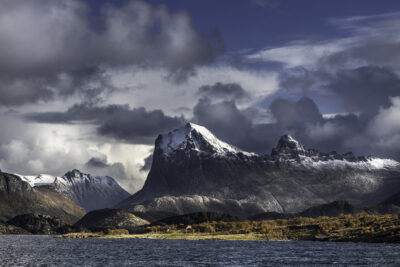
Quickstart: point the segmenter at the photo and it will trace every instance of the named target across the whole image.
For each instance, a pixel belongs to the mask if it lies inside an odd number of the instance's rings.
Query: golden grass
[[[382,242],[400,242],[400,215],[380,215],[358,214],[356,215],[342,215],[338,217],[299,218],[261,221],[251,222],[252,221],[229,222],[209,222],[191,225],[191,230],[186,230],[186,225],[152,226],[146,227],[146,233],[138,234],[127,234],[123,231],[105,231],[109,234],[99,233],[77,233],[64,235],[61,237],[72,238],[135,238],[158,239],[174,239],[211,240],[215,239],[222,240],[268,240],[272,241],[281,240],[305,240],[328,241]]]

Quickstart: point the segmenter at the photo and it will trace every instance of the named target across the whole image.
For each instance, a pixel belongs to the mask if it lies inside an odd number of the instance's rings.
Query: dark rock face
[[[352,153],[340,154],[335,152],[323,153],[313,149],[307,149],[291,136],[285,135],[280,139],[277,146],[270,155],[258,155],[242,151],[219,140],[205,128],[194,124],[189,124],[168,134],[158,136],[156,140],[152,167],[142,190],[115,206],[133,212],[150,213],[161,212],[183,214],[207,211],[232,214],[241,217],[246,217],[267,212],[286,213],[297,213],[313,206],[329,203],[339,199],[346,199],[358,207],[373,206],[380,202],[387,196],[393,194],[400,185],[400,166],[396,161],[378,159],[370,157],[355,157]]]
[[[248,220],[253,221],[274,220],[281,219],[288,219],[296,217],[296,214],[286,213],[270,212],[266,212],[264,213],[258,214],[248,217]]]
[[[29,185],[28,183],[22,181],[17,176],[10,174],[4,173],[0,171],[0,191],[10,194],[13,193],[28,192],[32,191],[32,189]]]
[[[7,223],[3,222],[0,222],[0,234],[13,234],[22,235],[31,234],[31,233],[22,228],[21,228],[17,226],[11,225]]]
[[[363,212],[364,211],[369,214],[400,214],[400,206],[391,204],[379,204],[379,205],[372,207],[363,208]]]
[[[114,209],[104,209],[92,211],[87,214],[80,220],[75,224],[75,227],[84,228],[88,229],[92,231],[102,231],[108,229],[125,229],[129,231],[132,231],[138,227],[149,224],[149,222],[136,216],[133,214],[122,210]]]
[[[389,205],[393,205],[400,206],[400,192],[398,192],[393,195],[389,197],[382,202],[381,203],[381,204],[386,205],[391,204]]]
[[[165,218],[152,223],[151,225],[177,225],[182,224],[186,225],[197,224],[205,222],[218,221],[232,222],[244,220],[241,218],[227,214],[216,213],[210,212],[199,212],[197,213],[196,213],[181,215],[170,217]]]
[[[85,211],[71,200],[58,192],[54,188],[50,186],[36,187],[32,188],[28,183],[23,181],[18,176],[6,173],[0,173],[0,219],[8,220],[18,215],[30,213],[34,212],[35,213],[58,217],[68,223],[73,223],[84,215]]]
[[[21,228],[33,234],[45,234],[47,235],[68,233],[73,231],[73,227],[71,225],[65,224],[62,220],[57,217],[54,217],[45,215],[31,214],[27,214],[19,215],[15,217],[7,222],[10,225],[16,226]]]
[[[355,207],[348,202],[344,200],[339,200],[330,203],[316,206],[309,208],[298,214],[298,216],[303,217],[318,217],[322,216],[335,217],[339,216],[342,214],[355,214],[361,211],[361,210]]]

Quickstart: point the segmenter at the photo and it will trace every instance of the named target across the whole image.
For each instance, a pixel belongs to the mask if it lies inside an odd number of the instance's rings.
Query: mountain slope
[[[18,176],[0,172],[0,219],[7,220],[21,214],[32,213],[36,213],[45,215],[56,216],[68,223],[73,223],[83,216],[84,216],[85,212],[82,208],[68,198],[58,192],[52,187],[48,186],[32,187],[26,182],[21,180]]]
[[[221,141],[204,127],[189,123],[181,128],[160,136],[156,140],[152,166],[143,189],[116,206],[134,212],[155,212],[160,211],[181,214],[203,211],[209,211],[232,214],[238,216],[245,217],[265,212],[295,213],[316,205],[324,204],[340,199],[344,199],[357,206],[373,206],[395,192],[400,185],[400,165],[397,161],[367,157],[355,157],[352,153],[340,154],[335,152],[323,153],[313,149],[307,149],[289,135],[283,135],[270,155],[261,155],[245,152]]]
[[[118,185],[118,184],[113,178],[106,176],[92,176],[89,174],[82,173],[78,170],[75,169],[66,173],[64,176],[60,177],[42,174],[37,176],[20,176],[23,180],[27,182],[32,186],[50,185],[54,186],[56,190],[71,199],[76,203],[83,207],[87,211],[98,209],[108,208],[113,206],[131,195]]]

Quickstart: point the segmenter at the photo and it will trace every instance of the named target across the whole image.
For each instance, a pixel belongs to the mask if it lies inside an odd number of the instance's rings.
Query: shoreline
[[[261,234],[257,235],[253,234],[213,234],[191,233],[157,233],[135,234],[115,234],[85,233],[68,233],[70,234],[59,235],[55,235],[54,238],[83,239],[147,239],[170,240],[192,240],[192,241],[209,240],[242,241],[255,241],[278,242],[328,242],[345,243],[343,242],[376,244],[383,243],[398,244],[399,241],[392,242],[381,240],[382,241],[371,239],[372,240],[364,239],[330,239],[325,236],[323,237],[315,237],[308,239],[270,239]]]
[[[153,239],[176,240],[227,240],[236,241],[234,240],[243,241],[291,241],[289,240],[272,240],[266,239],[265,235],[245,234],[212,234],[190,233],[156,233],[134,234],[112,234],[90,233],[70,233],[68,234],[54,236],[57,238],[75,238],[82,239],[89,238],[112,239]]]

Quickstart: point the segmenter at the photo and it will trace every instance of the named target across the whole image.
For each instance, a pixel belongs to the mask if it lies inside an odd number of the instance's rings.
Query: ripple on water
[[[400,266],[400,245],[394,244],[331,243],[319,242],[267,242],[253,241],[173,240],[127,239],[59,239],[48,236],[30,236],[0,235],[0,266],[22,265],[75,266],[79,265],[90,266],[122,266],[126,265],[145,266],[301,266],[342,265],[349,266],[353,265],[362,266]]]

